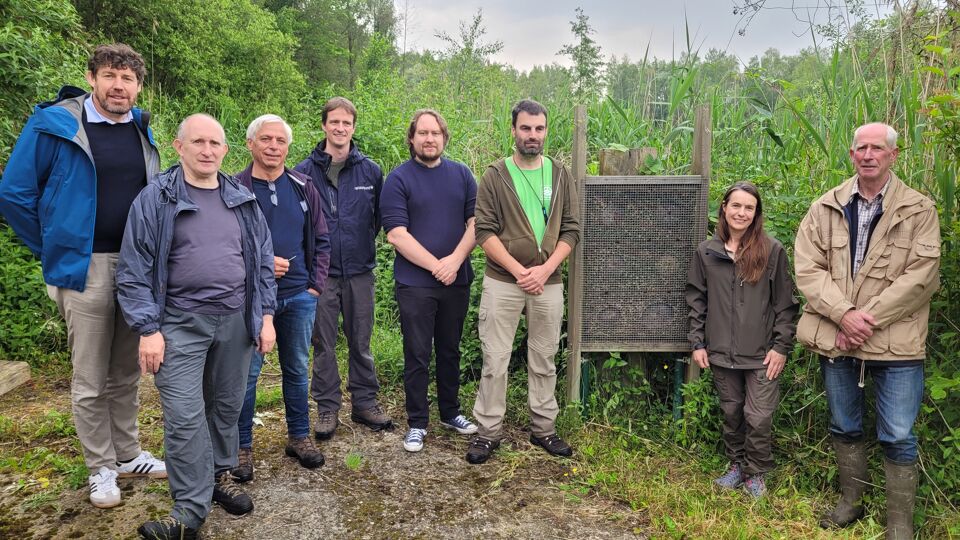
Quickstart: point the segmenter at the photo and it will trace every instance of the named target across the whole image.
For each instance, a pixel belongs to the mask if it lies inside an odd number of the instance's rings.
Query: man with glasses
[[[319,195],[310,178],[287,168],[285,163],[292,137],[291,127],[280,116],[267,114],[253,120],[247,130],[246,143],[252,157],[252,163],[236,176],[239,182],[254,193],[270,230],[274,249],[274,273],[277,284],[277,306],[274,317],[288,436],[285,454],[298,460],[301,466],[312,469],[324,465],[324,456],[315,446],[309,432],[308,374],[309,350],[318,297],[324,289],[330,260],[330,244]],[[247,381],[246,393],[239,421],[239,464],[232,472],[238,482],[251,481],[254,475],[252,433],[257,381],[263,364],[263,354],[254,350]]]

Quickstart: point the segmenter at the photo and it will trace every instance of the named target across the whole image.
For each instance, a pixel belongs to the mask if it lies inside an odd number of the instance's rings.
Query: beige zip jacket
[[[526,268],[542,264],[550,257],[559,241],[564,241],[572,248],[576,246],[580,237],[580,212],[579,201],[573,179],[566,167],[552,159],[552,196],[545,233],[540,246],[538,246],[533,230],[522,206],[503,158],[488,167],[480,180],[475,209],[475,227],[477,244],[481,245],[492,236],[498,236],[510,255]],[[516,283],[514,276],[487,257],[485,275],[503,282]],[[547,284],[561,283],[561,265],[548,279]]]
[[[800,224],[795,243],[796,286],[807,299],[797,329],[797,340],[808,349],[827,357],[850,356],[865,360],[913,360],[924,359],[930,300],[939,285],[940,230],[936,209],[932,201],[905,184],[891,172],[891,181],[883,200],[883,213],[872,235],[864,261],[856,276],[852,276],[849,226],[843,208],[849,202],[856,175],[829,191],[814,203]],[[877,323],[872,336],[858,349],[844,352],[836,347],[835,342],[841,318],[849,309],[860,309],[872,315]]]

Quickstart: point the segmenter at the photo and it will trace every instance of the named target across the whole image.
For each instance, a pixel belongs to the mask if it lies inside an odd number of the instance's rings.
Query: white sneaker
[[[143,476],[148,476],[152,478],[167,478],[167,473],[164,461],[154,458],[150,452],[142,451],[140,455],[125,464],[117,463],[117,473],[120,478]]]
[[[419,452],[424,447],[424,439],[427,433],[426,429],[414,428],[410,428],[404,439],[403,446],[406,451],[411,452]]]
[[[89,488],[90,492],[89,498],[92,505],[98,508],[110,508],[119,505],[121,501],[121,493],[116,483],[117,476],[117,472],[104,466],[99,469],[97,473],[88,477]]]
[[[470,435],[477,433],[478,429],[476,425],[471,422],[463,415],[459,415],[449,420],[440,422],[442,426],[456,431],[461,434]]]

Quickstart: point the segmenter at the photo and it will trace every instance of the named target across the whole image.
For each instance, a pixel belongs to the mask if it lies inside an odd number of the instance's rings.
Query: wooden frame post
[[[712,118],[710,105],[705,104],[697,108],[693,141],[691,174],[702,176],[709,181],[711,174],[712,128]],[[699,379],[701,370],[691,359],[688,365],[686,375],[686,382],[691,382]]]
[[[582,250],[579,243],[574,248],[569,259],[567,304],[568,308],[567,333],[569,352],[567,362],[568,402],[580,402],[581,370],[581,349],[582,309],[581,302],[573,300],[582,298],[583,285],[582,266]],[[581,224],[584,209],[583,186],[586,174],[587,152],[587,114],[585,105],[577,105],[575,109],[574,122],[574,134],[572,152],[572,172],[580,206]]]

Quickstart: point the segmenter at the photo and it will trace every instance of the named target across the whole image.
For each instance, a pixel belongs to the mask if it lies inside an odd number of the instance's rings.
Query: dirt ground
[[[255,428],[255,480],[244,487],[254,500],[256,510],[244,517],[231,516],[215,505],[202,530],[205,539],[402,539],[537,538],[619,539],[643,537],[647,516],[624,505],[572,490],[570,481],[576,474],[576,459],[555,459],[527,443],[528,433],[515,429],[490,461],[477,467],[463,460],[468,438],[432,425],[423,451],[412,455],[402,449],[403,423],[393,431],[375,433],[350,421],[348,403],[341,412],[342,423],[333,439],[320,445],[327,463],[314,471],[301,468],[294,459],[284,457],[285,425],[281,404],[261,414],[262,425]],[[62,490],[59,494],[27,504],[25,487],[37,484],[36,471],[4,473],[0,479],[0,538],[136,538],[135,528],[144,520],[165,515],[171,506],[165,480],[120,479],[124,503],[116,508],[101,511],[88,504],[86,487]],[[0,398],[0,415],[23,423],[52,411],[69,413],[69,388],[65,382],[47,383],[42,381],[28,384]],[[141,385],[141,433],[146,449],[157,451],[161,448],[159,407],[153,382],[148,376]],[[37,443],[21,437],[22,444],[5,439],[0,449],[7,456],[28,452],[38,443],[75,457],[75,443],[66,437]],[[403,409],[387,406],[394,419],[403,419]]]

